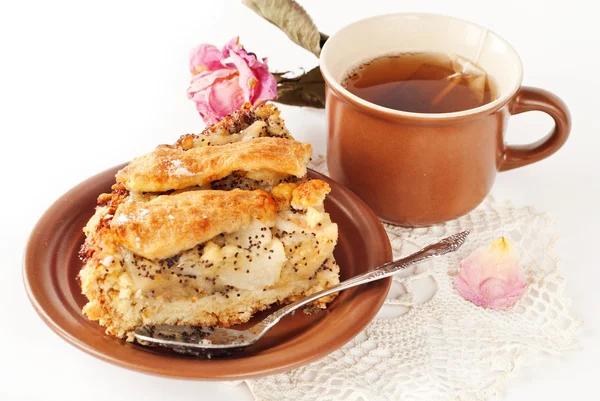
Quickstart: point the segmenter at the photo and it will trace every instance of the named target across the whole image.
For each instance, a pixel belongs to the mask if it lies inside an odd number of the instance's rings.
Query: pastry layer
[[[217,146],[206,146],[183,150],[168,146],[160,146],[155,151],[135,159],[127,166],[117,173],[116,179],[130,191],[149,192],[160,192],[204,185],[223,178],[239,170],[248,172],[265,171],[300,177],[306,175],[306,166],[311,156],[311,145],[288,139],[263,137]]]
[[[111,228],[117,242],[138,255],[151,259],[162,259],[170,257],[206,241],[219,234],[236,231],[257,219],[269,226],[273,226],[277,210],[275,201],[268,193],[262,190],[246,191],[236,189],[229,191],[201,190],[188,191],[176,194],[158,196],[150,200],[128,201],[119,206],[111,223]]]

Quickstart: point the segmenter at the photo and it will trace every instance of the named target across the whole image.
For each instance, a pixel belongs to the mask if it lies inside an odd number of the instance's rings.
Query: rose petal
[[[207,44],[202,44],[194,48],[190,53],[190,70],[192,74],[197,74],[204,71],[212,71],[218,69],[223,68],[223,64],[221,62],[223,58],[222,52],[215,46]]]
[[[237,75],[229,79],[217,80],[210,89],[210,93],[208,98],[210,107],[216,115],[217,114],[221,118],[230,114],[242,107],[245,102],[243,91],[239,84]]]
[[[526,290],[525,276],[519,266],[519,256],[517,250],[504,238],[492,242],[489,246],[477,249],[462,262],[460,271],[454,283],[455,287],[461,296],[479,306],[494,309],[505,308],[511,306],[522,297]]]
[[[195,92],[203,90],[210,87],[216,81],[219,79],[224,79],[232,76],[237,75],[237,71],[234,69],[223,68],[218,70],[212,71],[206,71],[193,76],[190,85],[188,89],[188,97],[191,98],[191,94]]]
[[[210,89],[205,89],[204,91],[198,92],[194,95],[194,99],[198,113],[199,113],[207,125],[214,124],[220,120],[220,116],[215,113],[210,106],[209,99]]]
[[[525,292],[526,288],[523,282],[506,282],[502,280],[494,278],[491,278],[484,281],[481,286],[480,292],[483,296],[484,305],[492,309],[503,309],[511,306],[521,298]]]
[[[477,294],[479,294],[478,287],[472,287],[469,281],[465,280],[460,276],[456,278],[454,283],[455,287],[461,296],[467,300],[481,307],[482,303],[481,297]]]
[[[240,84],[244,90],[246,96],[246,100],[250,102],[254,105],[258,102],[263,102],[277,97],[277,84],[274,76],[269,72],[266,57],[259,61],[255,54],[247,52],[239,42],[239,37],[235,37],[223,47],[223,57],[230,57],[232,62],[238,70],[240,74]]]
[[[206,124],[213,124],[220,120],[220,116],[214,111],[210,105],[209,101],[209,97],[211,90],[210,86],[201,90],[193,93],[191,97],[189,92],[188,95],[195,102],[196,108],[198,112],[204,120]]]
[[[255,89],[254,98],[254,103],[278,98],[277,97],[277,83],[274,76],[269,71],[266,63],[268,59],[264,58],[263,63],[258,67],[254,69],[255,74],[259,82],[258,89]]]
[[[218,122],[223,116],[229,114],[221,114],[220,109],[215,110],[211,104],[210,96],[212,91],[219,82],[226,80],[236,82],[238,74],[236,70],[223,68],[215,71],[206,71],[194,76],[188,90],[188,97],[195,102],[197,110],[207,124],[212,124]],[[223,96],[228,96],[228,94],[221,92],[217,89],[217,93]]]
[[[239,83],[244,95],[245,100],[252,103],[254,91],[258,83],[258,80],[255,75],[253,71],[249,66],[245,60],[238,54],[234,52],[231,52],[230,55],[232,62],[236,67],[239,73]]]
[[[261,103],[267,100],[276,98],[277,84],[274,77],[268,70],[267,59],[258,60],[255,54],[247,52],[239,42],[239,38],[235,37],[226,44],[220,52],[216,47],[209,45],[201,45],[192,51],[190,59],[190,69],[194,75],[188,89],[188,97],[196,103],[197,109],[207,124],[216,122],[241,107],[244,103],[249,102],[252,106]]]
[[[243,48],[239,43],[239,36],[233,37],[230,41],[225,44],[222,50],[222,55],[223,59],[229,57],[231,52],[237,52],[241,49]]]

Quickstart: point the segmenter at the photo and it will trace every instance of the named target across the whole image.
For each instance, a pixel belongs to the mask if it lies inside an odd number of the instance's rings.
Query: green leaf
[[[318,66],[308,72],[299,76],[291,78],[284,78],[280,74],[278,84],[278,97],[275,101],[283,104],[321,108],[325,108],[325,84]]]
[[[318,57],[321,50],[321,43],[326,35],[321,34],[308,14],[295,0],[243,0],[243,3],[259,15],[279,28],[293,41],[300,46],[311,52]]]

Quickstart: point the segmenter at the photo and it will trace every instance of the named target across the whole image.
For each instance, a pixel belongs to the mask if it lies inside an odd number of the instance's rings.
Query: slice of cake
[[[253,109],[245,108],[196,135],[185,135],[174,145],[161,145],[154,151],[135,159],[118,173],[112,193],[100,195],[96,212],[84,229],[86,240],[80,252],[84,265],[80,273],[82,291],[89,301],[82,310],[86,316],[106,327],[107,333],[133,340],[133,330],[142,325],[187,325],[227,327],[248,321],[253,314],[276,303],[288,303],[338,283],[339,271],[333,256],[338,234],[336,225],[324,210],[323,201],[331,188],[322,180],[307,180],[306,167],[311,155],[311,146],[292,139],[274,106],[266,105]],[[328,296],[312,303],[309,310],[324,308],[335,296]]]

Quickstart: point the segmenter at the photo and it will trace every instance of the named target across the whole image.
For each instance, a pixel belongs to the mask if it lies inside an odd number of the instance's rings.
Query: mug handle
[[[551,155],[563,146],[569,136],[571,125],[571,119],[569,111],[565,103],[557,96],[545,90],[531,87],[521,87],[509,106],[509,111],[511,115],[515,115],[529,111],[541,111],[551,116],[554,120],[555,126],[551,132],[539,140],[530,144],[524,145],[506,145],[504,151],[503,160],[498,171],[506,171],[527,165],[541,160]]]

